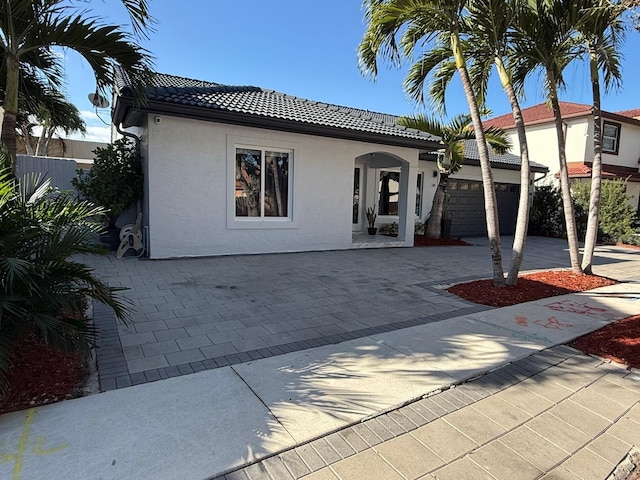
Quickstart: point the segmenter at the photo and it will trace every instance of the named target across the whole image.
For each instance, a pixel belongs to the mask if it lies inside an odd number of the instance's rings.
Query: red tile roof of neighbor
[[[554,119],[552,110],[545,102],[537,105],[523,109],[522,112],[524,121],[526,125],[549,122]],[[565,102],[560,101],[560,107],[562,118],[567,118],[585,116],[591,114],[592,110],[592,105]],[[512,114],[508,113],[482,122],[486,128],[493,127],[505,129],[514,128],[515,124]],[[626,117],[630,119],[640,119],[640,108],[637,108],[611,113],[603,111],[603,116],[612,118],[619,117]],[[619,118],[617,120],[624,120]]]
[[[636,182],[640,182],[640,172],[636,169],[628,167],[614,165],[604,164],[602,166],[602,179],[628,179],[628,181]],[[591,178],[591,166],[580,162],[571,162],[567,163],[569,178]]]
[[[522,113],[525,124],[541,123],[552,120],[554,118],[552,110],[545,102],[534,106],[522,109]],[[592,109],[591,105],[580,104],[567,102],[559,102],[561,114],[563,118],[586,115],[590,114]],[[507,128],[511,128],[515,126],[512,114],[510,113],[500,116],[484,121],[485,127]]]
[[[640,117],[640,108],[635,108],[637,109],[632,109],[615,112],[616,114],[624,116],[633,118],[637,118]]]

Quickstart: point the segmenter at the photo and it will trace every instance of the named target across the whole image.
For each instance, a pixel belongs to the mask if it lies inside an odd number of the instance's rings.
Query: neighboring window
[[[423,182],[423,174],[418,172],[417,177],[416,195],[415,216],[417,217],[421,217],[422,196]]]
[[[398,215],[399,188],[400,180],[400,172],[380,171],[379,192],[379,200],[378,215]]]
[[[603,124],[603,135],[602,148],[603,152],[611,153],[617,155],[619,150],[620,133],[621,125],[622,124],[605,121]]]
[[[235,217],[255,217],[259,218],[276,217],[289,217],[289,202],[290,180],[289,174],[291,155],[291,151],[287,152],[252,148],[236,148],[235,183]]]

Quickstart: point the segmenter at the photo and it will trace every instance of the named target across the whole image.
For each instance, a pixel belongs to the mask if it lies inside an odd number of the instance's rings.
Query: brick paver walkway
[[[359,250],[183,259],[156,261],[109,257],[87,259],[111,285],[130,288],[124,295],[134,303],[136,311],[130,326],[117,325],[110,311],[97,305],[93,318],[101,331],[97,352],[101,391],[109,390],[330,344],[469,314],[490,308],[464,301],[447,293],[443,286],[467,280],[485,278],[491,271],[487,239],[468,239],[474,246]],[[568,267],[568,256],[565,240],[530,237],[522,270]],[[627,256],[640,253],[615,247],[599,247],[596,261],[598,273],[617,278],[632,278],[640,273],[628,268]],[[511,239],[504,238],[503,255],[507,264]]]

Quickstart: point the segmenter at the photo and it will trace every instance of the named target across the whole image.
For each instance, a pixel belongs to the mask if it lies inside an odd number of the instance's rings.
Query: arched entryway
[[[408,161],[392,153],[380,151],[365,154],[355,158],[354,166],[352,223],[354,238],[354,243],[361,243],[373,244],[368,246],[413,246],[414,213],[416,190],[416,168]],[[374,208],[377,215],[376,226],[387,223],[398,223],[398,238],[376,236],[364,237],[367,233],[367,223],[366,212],[368,208]]]

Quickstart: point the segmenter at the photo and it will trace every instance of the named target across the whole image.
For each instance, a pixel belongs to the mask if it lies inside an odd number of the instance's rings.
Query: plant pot
[[[100,242],[106,245],[109,250],[114,251],[118,249],[120,242],[120,228],[108,228],[104,233],[100,234]]]
[[[452,221],[451,219],[444,219],[444,217],[441,221],[441,238],[449,238],[450,236]]]
[[[377,227],[369,227],[368,230],[368,234],[371,235],[375,235],[377,231]]]

